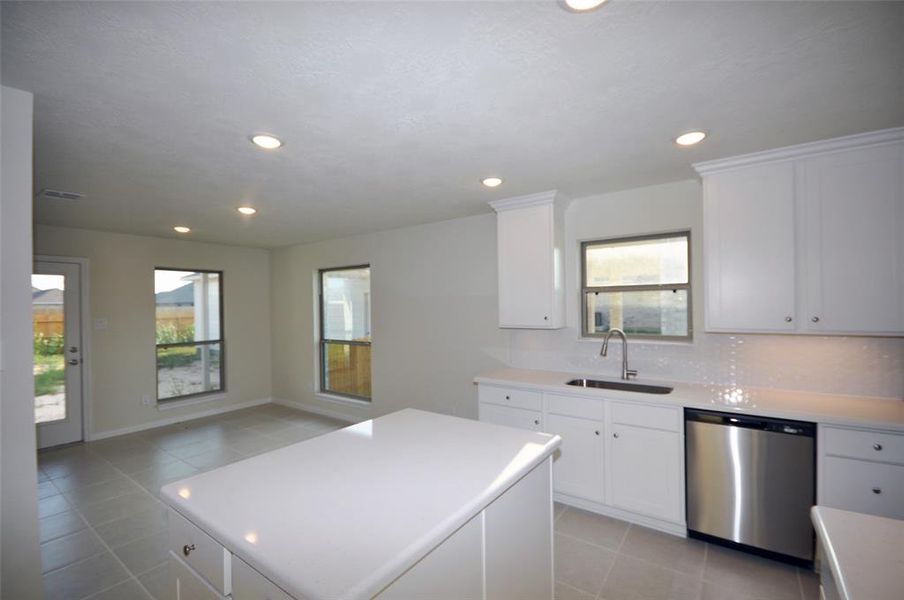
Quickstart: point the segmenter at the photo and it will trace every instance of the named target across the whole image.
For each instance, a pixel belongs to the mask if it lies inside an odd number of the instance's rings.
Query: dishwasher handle
[[[798,421],[776,419],[751,415],[746,415],[709,411],[685,409],[685,420],[723,426],[774,432],[791,435],[798,435],[810,437],[815,437],[816,427],[814,423]]]

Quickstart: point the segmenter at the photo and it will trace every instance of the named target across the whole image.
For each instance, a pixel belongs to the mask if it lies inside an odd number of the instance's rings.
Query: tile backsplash
[[[747,386],[904,399],[904,338],[890,338],[717,334],[697,333],[692,343],[654,343],[629,339],[629,367],[639,370],[639,379],[660,379],[716,385]],[[609,377],[619,377],[621,362],[621,345],[618,339],[613,340],[608,358],[598,356],[602,340],[578,340],[575,328],[552,331],[512,330],[509,363],[516,368],[554,370]]]

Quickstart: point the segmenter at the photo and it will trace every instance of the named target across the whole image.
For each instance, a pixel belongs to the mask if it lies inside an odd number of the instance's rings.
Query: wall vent
[[[61,200],[76,200],[81,199],[85,195],[80,193],[63,191],[44,188],[39,192],[38,197]]]

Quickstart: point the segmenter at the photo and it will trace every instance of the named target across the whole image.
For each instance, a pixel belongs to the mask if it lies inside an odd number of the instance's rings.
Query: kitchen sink
[[[668,394],[674,391],[672,387],[617,381],[610,381],[587,379],[574,379],[566,382],[567,385],[582,387],[619,390],[652,394]]]

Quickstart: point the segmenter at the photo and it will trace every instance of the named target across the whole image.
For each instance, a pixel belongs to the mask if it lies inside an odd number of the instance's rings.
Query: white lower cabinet
[[[818,476],[818,504],[830,507],[897,519],[904,519],[904,435],[894,432],[831,426],[820,426]]]
[[[481,384],[479,388],[479,417],[481,421],[556,434],[563,438],[553,464],[553,485],[558,499],[570,504],[679,534],[685,528],[682,414],[680,407],[658,406],[643,402],[618,401],[542,392],[540,406],[532,395],[525,401],[525,391]],[[537,406],[538,410],[526,410],[523,406]]]
[[[222,600],[227,597],[222,595],[212,587],[208,581],[195,571],[174,553],[170,552],[169,568],[171,575],[170,585],[172,590],[172,597],[176,600]]]
[[[238,557],[233,554],[232,559],[232,600],[293,600],[290,596]]]
[[[683,479],[681,439],[679,433],[621,424],[612,424],[606,446],[607,495],[608,503],[615,507],[669,521],[683,521]]]

